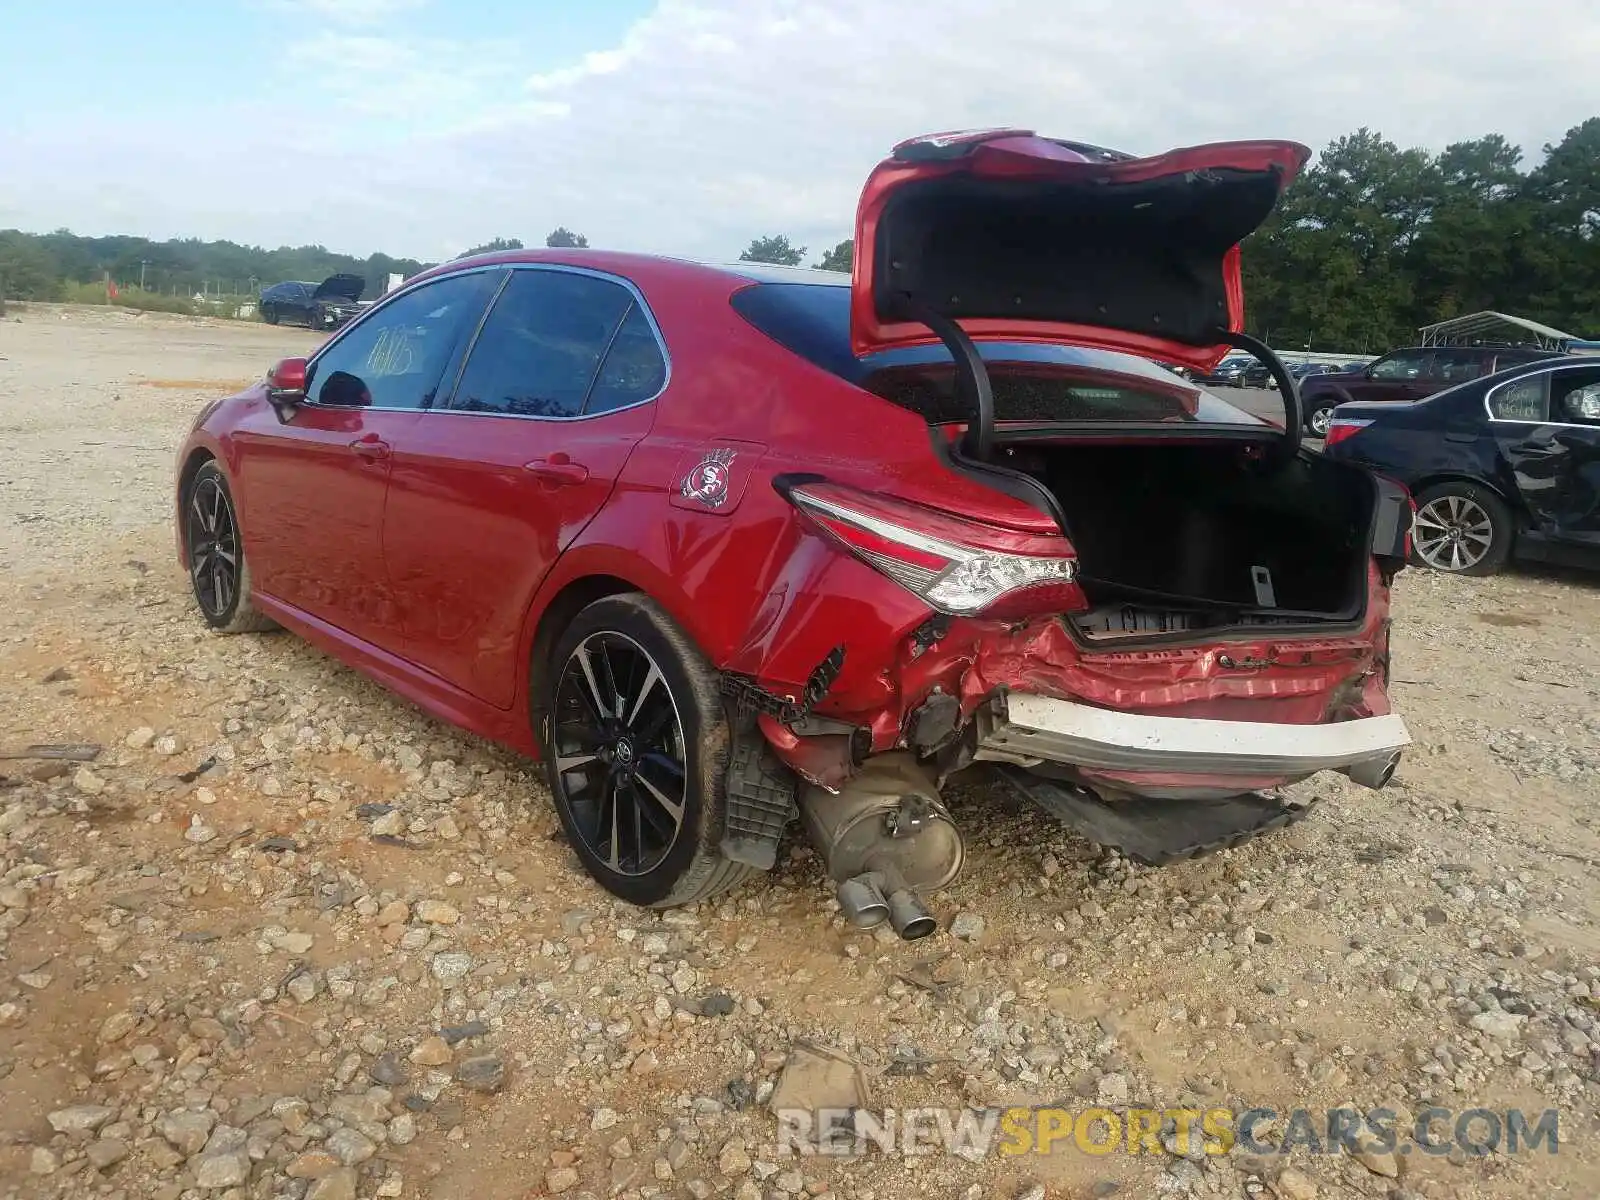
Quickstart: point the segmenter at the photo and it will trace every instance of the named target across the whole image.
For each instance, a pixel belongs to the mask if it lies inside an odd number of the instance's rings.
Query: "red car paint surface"
[[[744,270],[611,252],[544,250],[485,256],[429,271],[340,331],[323,349],[335,349],[403,296],[464,272],[573,271],[629,285],[657,328],[670,367],[664,387],[650,401],[573,420],[446,410],[451,371],[433,407],[410,411],[275,405],[265,382],[208,408],[180,450],[177,504],[181,530],[188,486],[200,464],[214,459],[229,480],[250,559],[256,608],[442,718],[533,756],[540,752],[530,700],[552,638],[585,601],[627,589],[655,598],[717,669],[747,677],[776,697],[796,697],[831,650],[846,647],[842,669],[814,711],[864,731],[872,753],[905,745],[908,718],[936,689],[959,700],[962,721],[1007,688],[1135,713],[1308,725],[1388,713],[1381,668],[1387,659],[1387,587],[1374,565],[1359,626],[1323,636],[1274,637],[1264,631],[1153,649],[1090,647],[1053,615],[952,617],[929,639],[929,603],[846,550],[776,485],[796,475],[927,512],[926,529],[956,539],[976,522],[995,549],[1070,557],[1072,549],[1052,515],[959,469],[939,451],[925,419],[852,384],[767,337],[734,309],[735,295],[758,284]],[[1282,187],[1304,161],[1304,149],[1288,143],[1238,143],[1110,164],[1024,136],[986,142],[961,169],[987,178],[1135,180],[1217,170],[1275,171]],[[875,231],[898,180],[958,170],[955,166],[888,162],[873,175],[862,198],[851,306],[856,353],[934,341],[916,322],[885,319],[872,303]],[[977,339],[1078,344],[1208,368],[1228,346],[1178,342],[1142,331],[1088,326],[1063,308],[1061,319],[964,318],[961,325]],[[848,771],[849,738],[799,735],[770,715],[760,725],[777,755],[805,777],[836,782]],[[1226,300],[1219,327],[1242,326],[1236,246],[1221,259]],[[1080,377],[1115,385],[1115,370],[1084,367]],[[1146,771],[1144,783],[1182,783],[1184,776]],[[1165,388],[1189,403],[1199,394],[1174,379]],[[1100,772],[1087,778],[1127,785],[1129,772]],[[457,341],[466,346],[477,318],[469,310]],[[1241,790],[1275,781],[1239,777]],[[1222,660],[1264,663],[1242,671]]]

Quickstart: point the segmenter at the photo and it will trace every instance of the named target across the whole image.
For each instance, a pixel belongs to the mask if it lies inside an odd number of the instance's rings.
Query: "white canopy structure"
[[[1421,346],[1436,346],[1486,344],[1534,344],[1544,349],[1562,350],[1570,343],[1582,340],[1576,335],[1521,317],[1490,311],[1484,311],[1450,319],[1421,327]]]

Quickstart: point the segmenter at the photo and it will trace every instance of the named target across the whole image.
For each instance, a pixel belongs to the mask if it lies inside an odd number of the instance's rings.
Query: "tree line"
[[[271,249],[225,241],[178,239],[163,241],[128,235],[88,237],[62,229],[44,235],[0,230],[0,284],[6,297],[25,300],[76,299],[108,277],[121,289],[183,299],[196,294],[251,295],[263,287],[285,280],[320,280],[338,272],[360,274],[374,292],[380,291],[389,273],[414,274],[425,267],[420,261],[375,253],[363,259],[317,245]]]
[[[1365,127],[1330,143],[1292,186],[1265,225],[1243,242],[1247,328],[1276,347],[1375,352],[1411,342],[1423,324],[1484,309],[1515,313],[1581,336],[1600,335],[1600,121],[1599,116],[1576,126],[1525,170],[1522,151],[1498,133],[1450,145],[1438,152],[1404,148]],[[391,271],[411,275],[432,264],[375,253],[364,260],[313,246],[272,249],[193,239],[158,242],[133,236],[82,237],[63,230],[41,235],[0,230],[0,298],[55,299],[109,275],[123,287],[139,285],[180,297],[227,283],[242,291],[287,279],[317,280],[342,270],[362,275],[375,294]],[[739,257],[743,261],[800,266],[809,253],[783,233],[755,238]],[[854,244],[847,239],[818,255],[813,267],[849,272]],[[560,226],[546,237],[546,246],[586,247],[587,237]],[[517,238],[497,238],[465,254],[523,248]]]
[[[1250,330],[1281,348],[1322,347],[1374,352],[1414,341],[1420,325],[1487,309],[1526,317],[1579,336],[1600,335],[1600,118],[1590,118],[1544,149],[1541,160],[1524,171],[1522,151],[1497,133],[1450,145],[1438,153],[1400,147],[1367,128],[1333,141],[1285,195],[1271,219],[1241,247]]]
[[[44,235],[12,230],[0,230],[0,299],[39,300],[82,299],[105,294],[101,284],[108,277],[136,307],[138,294],[186,300],[193,295],[249,297],[265,287],[286,280],[318,281],[337,273],[353,273],[366,279],[368,297],[380,294],[391,272],[408,277],[436,264],[375,253],[364,258],[338,253],[319,245],[268,249],[231,242],[184,239],[161,241],[126,235],[87,237],[62,229]],[[586,247],[586,237],[560,226],[546,237],[547,246]],[[461,255],[524,248],[519,239],[496,238]]]

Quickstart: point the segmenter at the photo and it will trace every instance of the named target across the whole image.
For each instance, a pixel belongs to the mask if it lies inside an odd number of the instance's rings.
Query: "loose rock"
[[[104,1105],[82,1104],[54,1111],[48,1114],[48,1122],[56,1132],[72,1135],[83,1135],[97,1130],[115,1115],[116,1110]]]
[[[434,977],[443,983],[448,984],[459,982],[471,971],[473,964],[472,955],[462,951],[445,951],[437,954],[433,957],[430,968]]]
[[[412,1050],[408,1058],[414,1063],[427,1066],[440,1066],[451,1062],[453,1058],[453,1051],[450,1044],[442,1036],[428,1036]]]
[[[740,1177],[750,1170],[752,1162],[742,1139],[732,1138],[723,1144],[718,1156],[718,1169],[724,1177]]]
[[[504,1085],[506,1072],[503,1060],[497,1054],[489,1053],[465,1058],[456,1065],[455,1078],[465,1088],[478,1092],[491,1093],[499,1091]]]
[[[376,1153],[377,1147],[373,1140],[356,1130],[348,1127],[339,1130],[329,1136],[326,1145],[328,1150],[345,1166],[354,1166],[366,1161]]]
[[[1283,1170],[1272,1183],[1272,1187],[1281,1200],[1318,1200],[1318,1188],[1313,1180],[1295,1168],[1289,1167]]]
[[[348,1167],[343,1167],[316,1180],[307,1191],[305,1200],[356,1200],[358,1179],[356,1171]]]
[[[442,925],[455,925],[460,919],[460,913],[455,907],[444,901],[435,899],[425,899],[417,903],[413,911],[416,919],[427,924]]]
[[[958,914],[950,924],[950,935],[963,940],[974,941],[982,937],[986,927],[985,919],[976,912],[965,911]]]

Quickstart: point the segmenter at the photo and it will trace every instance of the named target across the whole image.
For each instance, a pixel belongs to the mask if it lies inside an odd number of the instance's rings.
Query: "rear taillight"
[[[943,511],[817,480],[786,489],[789,500],[854,555],[910,591],[938,612],[952,615],[1015,618],[1044,613],[1079,611],[1089,606],[1076,580],[1077,560],[1065,537],[1022,533],[977,522]]]
[[[1330,448],[1352,437],[1373,422],[1369,419],[1341,418],[1336,416],[1330,421],[1325,440],[1325,449]]]

